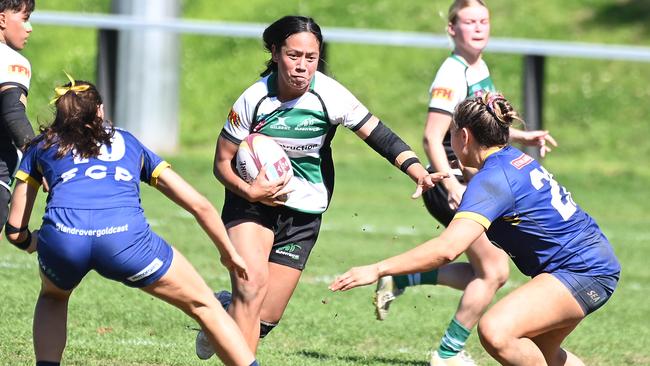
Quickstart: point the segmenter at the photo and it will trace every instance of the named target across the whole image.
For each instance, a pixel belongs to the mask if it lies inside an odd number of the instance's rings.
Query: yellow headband
[[[78,85],[80,86],[75,85],[75,80],[68,73],[64,71],[65,74],[72,84],[69,87],[63,86],[56,87],[54,90],[55,92],[55,97],[50,101],[50,105],[56,103],[60,97],[64,95],[69,91],[78,92],[82,92],[88,90],[90,87],[90,85]]]

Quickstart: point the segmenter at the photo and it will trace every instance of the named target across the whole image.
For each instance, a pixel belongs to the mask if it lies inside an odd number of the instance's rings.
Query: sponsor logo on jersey
[[[227,118],[229,123],[233,126],[238,128],[241,124],[241,120],[238,114],[231,108]]]
[[[453,97],[453,90],[449,88],[434,88],[431,92],[431,99],[443,99],[449,101],[451,101]]]
[[[298,124],[294,129],[296,131],[321,131],[324,129],[323,128],[315,125],[321,121],[316,118],[312,117],[309,117]]]
[[[283,246],[275,250],[275,253],[282,255],[288,256],[294,260],[299,260],[300,258],[299,254],[294,254],[295,251],[303,248],[299,245],[292,243]]]
[[[18,64],[8,65],[8,72],[11,74],[22,74],[29,78],[31,77],[31,72],[29,68]]]
[[[534,159],[524,153],[518,157],[510,162],[515,168],[519,170],[523,168],[525,166],[531,163]]]
[[[278,117],[277,120],[278,121],[270,126],[271,129],[280,130],[291,130],[291,127],[286,124],[286,121],[287,117]]]
[[[291,151],[305,151],[312,150],[318,147],[319,145],[315,143],[300,145],[290,145],[279,143],[278,143],[284,150]]]

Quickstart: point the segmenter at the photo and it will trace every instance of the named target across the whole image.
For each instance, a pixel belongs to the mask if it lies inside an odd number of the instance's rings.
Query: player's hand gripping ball
[[[242,179],[249,183],[253,181],[257,176],[262,166],[266,166],[266,178],[270,181],[275,181],[289,174],[289,178],[293,176],[293,172],[291,163],[284,149],[280,146],[270,137],[257,133],[253,133],[248,136],[241,142],[236,155],[236,168],[239,175]]]

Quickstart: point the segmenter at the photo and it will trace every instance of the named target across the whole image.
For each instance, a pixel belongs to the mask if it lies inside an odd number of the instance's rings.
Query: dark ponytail
[[[99,156],[101,145],[110,146],[110,141],[114,133],[114,128],[110,123],[106,123],[101,116],[98,116],[98,109],[102,104],[102,98],[94,85],[86,81],[74,81],[56,89],[65,91],[55,100],[56,114],[54,121],[48,126],[40,127],[41,137],[36,140],[45,140],[43,148],[46,149],[56,144],[57,148],[56,158],[61,158],[74,149],[76,157],[87,158]]]

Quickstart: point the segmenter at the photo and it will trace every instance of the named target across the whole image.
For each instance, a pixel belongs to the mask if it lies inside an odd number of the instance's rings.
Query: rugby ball
[[[284,149],[280,146],[271,138],[265,135],[257,133],[254,133],[247,136],[240,144],[236,156],[236,168],[237,172],[242,179],[249,183],[253,181],[258,175],[261,168],[266,165],[266,178],[270,181],[278,180],[288,174],[292,177],[293,173],[291,163]]]

